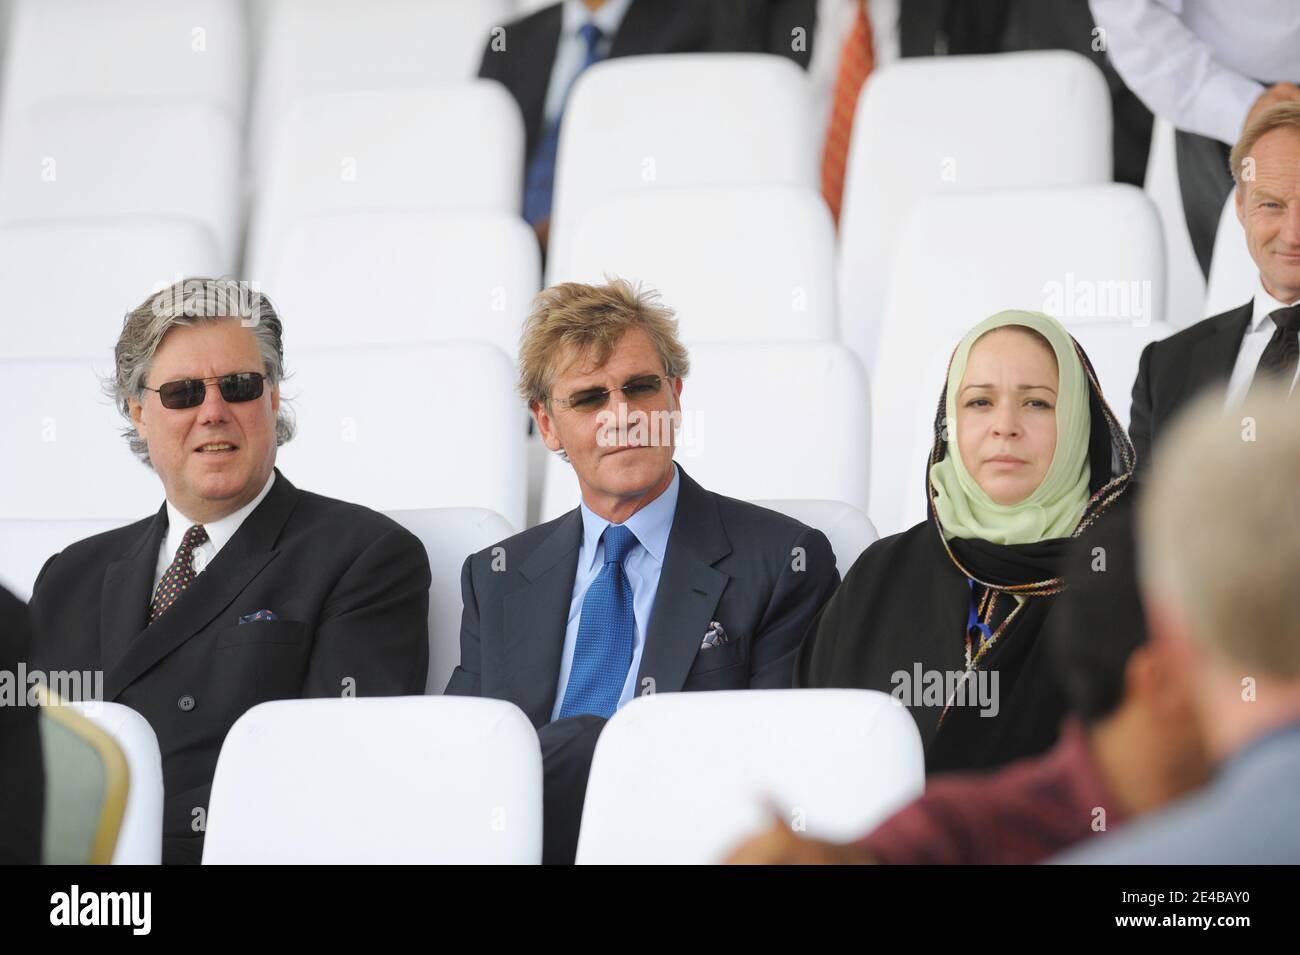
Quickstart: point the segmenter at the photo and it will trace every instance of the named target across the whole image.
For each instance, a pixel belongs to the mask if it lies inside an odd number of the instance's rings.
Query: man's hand
[[[780,816],[773,814],[772,824],[768,830],[749,839],[733,850],[723,862],[732,865],[819,865],[874,864],[874,860],[866,850],[852,843],[843,844],[801,837],[790,830]]]
[[[1300,100],[1300,88],[1289,82],[1281,82],[1268,87],[1257,99],[1247,114],[1243,129],[1250,127],[1253,122],[1269,108],[1280,103]]]

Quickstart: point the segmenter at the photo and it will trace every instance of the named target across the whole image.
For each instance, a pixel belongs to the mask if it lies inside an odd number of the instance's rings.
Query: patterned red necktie
[[[873,38],[866,10],[866,0],[859,0],[852,25],[843,45],[833,90],[832,109],[822,159],[822,192],[835,220],[838,225],[843,195],[847,159],[854,116],[862,87],[874,64]]]
[[[170,608],[196,577],[192,561],[194,549],[209,540],[206,529],[200,524],[195,524],[187,530],[173,560],[160,580],[150,608],[149,623],[155,622],[166,610]]]

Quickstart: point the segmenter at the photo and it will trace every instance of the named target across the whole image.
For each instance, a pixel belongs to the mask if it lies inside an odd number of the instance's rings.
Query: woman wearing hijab
[[[868,688],[890,693],[910,708],[925,746],[927,772],[986,769],[1043,752],[1055,743],[1066,708],[1040,633],[1066,584],[1059,574],[1069,540],[1087,528],[1129,485],[1135,460],[1131,443],[1107,406],[1085,353],[1058,321],[1040,313],[1006,310],[973,327],[956,348],[939,404],[927,478],[929,519],[903,533],[881,539],[863,553],[805,635],[795,669],[795,686]]]

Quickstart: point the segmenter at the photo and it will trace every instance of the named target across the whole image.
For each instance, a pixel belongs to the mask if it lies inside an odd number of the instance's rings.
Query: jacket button
[[[177,702],[177,705],[180,710],[184,712],[189,712],[195,707],[195,700],[193,696],[187,694],[179,698]]]

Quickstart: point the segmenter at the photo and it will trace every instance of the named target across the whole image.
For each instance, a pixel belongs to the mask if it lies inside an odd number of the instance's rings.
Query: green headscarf
[[[935,506],[945,538],[981,539],[998,544],[1020,544],[1070,536],[1082,518],[1089,498],[1090,467],[1088,457],[1091,427],[1087,377],[1070,335],[1058,321],[1042,313],[1012,310],[998,313],[978,324],[963,338],[954,355],[948,372],[945,411],[949,432],[946,455],[930,467],[929,478]],[[1053,459],[1042,482],[1025,500],[1009,506],[995,503],[968,472],[961,458],[956,436],[956,402],[972,345],[987,332],[1004,326],[1023,326],[1041,334],[1053,348],[1059,372],[1059,384],[1055,410],[1057,438]]]

